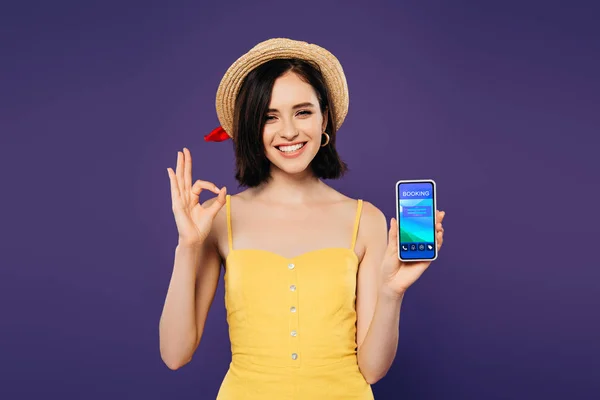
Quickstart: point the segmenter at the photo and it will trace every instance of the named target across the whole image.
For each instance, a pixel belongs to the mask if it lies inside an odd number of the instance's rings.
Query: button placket
[[[299,367],[300,363],[299,338],[300,334],[299,327],[299,320],[298,295],[300,288],[298,286],[298,265],[290,261],[287,266],[289,276],[288,283],[289,287],[288,292],[289,293],[287,306],[289,311],[288,337],[289,343],[288,351],[289,357],[289,362],[291,366]]]

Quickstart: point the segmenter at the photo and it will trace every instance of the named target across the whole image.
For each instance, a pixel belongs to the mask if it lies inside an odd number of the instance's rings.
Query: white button
[[[291,336],[293,336],[293,337],[297,336],[297,332],[294,330],[291,331]]]
[[[296,307],[294,306],[293,305],[290,309],[291,312],[294,313],[296,312]]]
[[[296,290],[296,286],[295,285],[291,285],[290,288],[291,291],[295,291]]]
[[[295,265],[292,263],[291,262],[288,266],[289,269],[294,269]]]
[[[298,356],[296,353],[292,353],[291,357],[292,357],[293,360],[296,360]]]

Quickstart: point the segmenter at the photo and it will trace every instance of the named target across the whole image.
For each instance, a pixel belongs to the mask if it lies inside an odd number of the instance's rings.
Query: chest
[[[312,310],[311,315],[318,319],[333,315],[342,308],[353,309],[356,291],[358,263],[356,255],[348,248],[324,248],[301,254],[293,258],[287,258],[268,251],[249,249],[232,250],[226,260],[225,284],[227,295],[228,310],[249,310],[253,313],[268,313],[267,317],[275,318],[288,313],[286,304],[296,307],[301,304],[306,310]]]
[[[345,248],[350,249],[353,237],[355,221],[354,210],[342,207],[334,207],[324,208],[314,207],[309,210],[297,209],[293,210],[274,207],[255,207],[251,211],[240,207],[230,209],[230,227],[225,223],[223,227],[225,234],[220,236],[223,238],[221,248],[226,257],[229,252],[227,230],[229,232],[233,249],[251,249],[260,250],[276,254],[289,259],[322,249],[331,248]]]

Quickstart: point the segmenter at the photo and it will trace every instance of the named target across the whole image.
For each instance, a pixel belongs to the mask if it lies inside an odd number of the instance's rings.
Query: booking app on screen
[[[435,255],[435,229],[434,220],[435,216],[434,191],[433,184],[428,182],[421,182],[417,183],[400,183],[398,186],[399,193],[398,194],[399,203],[398,207],[399,215],[398,221],[399,225],[399,241],[401,257],[405,259],[410,259],[433,258]]]

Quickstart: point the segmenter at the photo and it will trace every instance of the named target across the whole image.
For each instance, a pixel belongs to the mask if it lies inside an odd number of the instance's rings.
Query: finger
[[[184,147],[183,151],[185,163],[185,170],[184,177],[185,187],[185,191],[187,192],[191,189],[192,183],[192,160],[190,150]]]
[[[388,248],[390,253],[395,253],[397,249],[397,244],[398,232],[397,221],[395,218],[391,218],[390,223],[390,228],[388,234]]]
[[[437,219],[440,223],[444,218],[445,216],[445,211],[439,211],[438,209],[437,215],[438,215]]]
[[[196,181],[192,187],[191,186],[191,191],[194,195],[199,196],[203,188],[204,189],[209,190],[216,194],[219,194],[219,189],[212,182],[200,180],[196,180]]]
[[[444,229],[443,226],[441,222],[438,222],[436,225],[436,230],[438,231],[442,231],[443,233]]]
[[[180,201],[179,195],[180,196],[177,180],[174,172],[171,168],[167,168],[168,174],[169,175],[171,192],[173,205],[174,205]]]
[[[214,217],[223,206],[225,205],[226,201],[226,195],[227,191],[226,187],[223,187],[219,192],[219,194],[216,199],[216,200],[208,209],[209,213]]]
[[[182,153],[178,151],[177,156],[177,162],[176,173],[178,185],[180,191],[180,195],[183,196],[185,186],[184,185],[184,174],[183,155]]]

